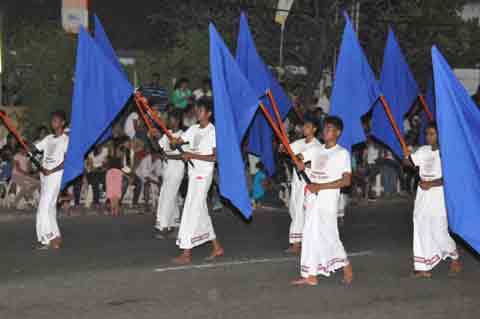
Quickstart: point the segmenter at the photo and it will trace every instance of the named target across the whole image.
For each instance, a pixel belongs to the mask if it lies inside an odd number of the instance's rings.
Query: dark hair
[[[112,169],[117,169],[121,170],[123,165],[121,159],[118,157],[113,157],[109,159],[109,168]]]
[[[336,116],[327,116],[324,121],[325,125],[330,124],[337,128],[338,130],[343,131],[344,124],[341,118]]]
[[[312,114],[310,113],[306,113],[304,117],[304,124],[310,123],[311,124],[316,128],[320,127],[319,126],[319,119],[317,118]]]
[[[181,77],[175,85],[174,89],[179,89],[182,84],[185,83],[189,83],[189,80],[187,78],[183,77],[182,78]]]
[[[51,118],[57,117],[63,121],[65,122],[67,121],[67,117],[65,112],[62,110],[57,110],[51,113]]]
[[[212,104],[210,99],[206,98],[201,98],[196,102],[196,106],[199,108],[203,108],[208,112],[212,112]]]
[[[437,123],[435,121],[432,121],[428,122],[425,128],[425,132],[428,129],[433,129],[437,132],[438,132]]]
[[[259,161],[258,163],[257,161],[256,167],[258,170],[263,171],[264,171],[264,167],[263,163]]]
[[[175,118],[180,124],[181,125],[183,121],[183,111],[179,110],[174,110],[170,112],[169,111],[168,118]]]

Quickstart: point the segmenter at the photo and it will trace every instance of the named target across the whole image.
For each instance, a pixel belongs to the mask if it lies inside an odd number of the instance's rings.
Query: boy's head
[[[201,123],[205,123],[210,122],[212,114],[212,107],[211,102],[207,99],[201,99],[197,102],[195,110],[197,118],[197,120]]]
[[[51,126],[54,131],[56,131],[60,129],[64,129],[66,124],[66,114],[64,111],[58,110],[51,114]]]
[[[428,123],[425,129],[425,139],[428,145],[429,145],[433,146],[438,144],[438,131],[436,123],[436,122],[432,122],[434,121]]]
[[[189,80],[186,78],[181,78],[178,82],[177,88],[182,89],[187,89],[189,84]]]
[[[313,117],[315,116],[310,115],[306,115],[304,118],[303,131],[303,135],[306,137],[311,137],[315,136],[318,129],[318,124],[316,118]]]
[[[336,142],[343,130],[343,123],[342,119],[336,116],[329,116],[324,120],[323,137],[325,143],[330,142]]]
[[[210,78],[205,78],[202,82],[202,88],[205,90],[210,90],[211,88],[211,82]]]
[[[258,171],[264,171],[264,167],[263,163],[259,161],[258,163],[257,161],[256,167]]]

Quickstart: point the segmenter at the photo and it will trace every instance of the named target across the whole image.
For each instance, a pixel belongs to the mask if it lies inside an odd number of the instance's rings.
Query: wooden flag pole
[[[408,148],[406,143],[392,114],[391,109],[383,95],[380,95],[380,100],[384,108],[391,125],[400,143],[404,153],[407,153]]]
[[[434,119],[433,115],[427,104],[425,99],[423,95],[421,94],[418,95],[419,99],[423,108],[426,113],[429,120],[429,121],[433,121]]]
[[[266,93],[270,101],[276,117],[278,125],[282,133],[287,141],[288,141],[288,135],[284,126],[284,124],[281,118],[281,117],[278,106],[276,102],[270,89]]]
[[[152,134],[156,131],[152,124],[150,120],[145,113],[141,104],[140,100],[135,96],[134,99],[140,114],[145,123],[150,134]]]

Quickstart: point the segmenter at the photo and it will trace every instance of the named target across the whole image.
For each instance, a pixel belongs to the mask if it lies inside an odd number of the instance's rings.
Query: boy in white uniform
[[[180,213],[177,198],[180,187],[184,176],[185,166],[180,151],[176,149],[172,149],[168,138],[165,133],[159,141],[159,144],[165,154],[167,161],[163,174],[163,181],[159,196],[155,228],[160,232],[156,238],[162,239],[169,238],[179,226],[180,218]],[[174,138],[180,138],[184,132],[180,128],[182,121],[181,113],[177,111],[169,114],[169,122],[170,132]]]
[[[40,244],[39,249],[45,249],[52,248],[56,249],[60,248],[62,241],[57,221],[57,201],[61,186],[61,182],[63,174],[64,157],[67,150],[69,138],[64,134],[64,130],[66,122],[66,114],[60,110],[52,114],[51,121],[51,126],[54,134],[49,135],[35,145],[38,150],[43,151],[43,156],[41,174],[41,193],[36,218],[36,225],[37,239]]]
[[[206,259],[211,260],[224,255],[224,251],[220,243],[216,238],[211,219],[207,205],[207,195],[212,183],[216,158],[216,141],[215,128],[210,121],[212,113],[210,103],[205,100],[200,100],[196,107],[196,113],[199,124],[194,125],[187,130],[179,139],[175,140],[175,144],[189,143],[190,152],[183,153],[182,157],[184,161],[192,160],[194,167],[189,167],[188,174],[189,178],[187,195],[185,201],[177,240],[177,244],[182,251],[181,255],[172,261],[177,264],[188,264],[192,262],[192,249],[207,242],[211,241],[213,245],[213,249],[211,255]]]
[[[414,238],[413,247],[415,276],[418,278],[430,278],[432,275],[430,271],[444,259],[451,258],[450,272],[455,273],[461,272],[462,268],[454,240],[450,236],[448,230],[448,222],[444,196],[442,172],[440,153],[438,143],[437,127],[435,123],[429,123],[425,130],[427,145],[421,147],[411,155],[408,151],[403,162],[407,165],[414,165],[419,167],[420,179],[416,197],[413,216],[414,230]]]
[[[306,162],[311,162],[310,178],[313,184],[307,185],[307,191],[305,202],[305,221],[301,254],[301,278],[291,283],[295,285],[309,285],[313,286],[318,284],[318,275],[330,276],[330,273],[342,267],[344,274],[343,282],[349,284],[353,281],[353,271],[338,233],[337,215],[340,192],[340,188],[349,186],[351,182],[351,164],[349,152],[337,144],[337,140],[343,129],[343,123],[340,118],[332,116],[325,119],[323,133],[324,145],[315,146],[302,153],[299,157],[303,162],[299,161],[296,163],[299,170],[304,170]]]
[[[295,168],[292,173],[291,191],[290,198],[289,209],[291,220],[289,235],[289,239],[290,247],[285,252],[287,253],[300,254],[304,223],[304,204],[306,183],[303,179],[299,178]],[[290,146],[295,155],[300,154],[314,146],[322,145],[315,136],[317,131],[317,122],[311,117],[305,117],[304,121],[303,132],[305,137],[294,142]]]

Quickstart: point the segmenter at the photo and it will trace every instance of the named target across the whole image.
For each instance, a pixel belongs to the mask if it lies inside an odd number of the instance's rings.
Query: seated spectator
[[[176,109],[180,109],[182,110],[186,109],[188,105],[192,103],[192,93],[190,89],[189,88],[189,80],[185,78],[181,78],[175,86],[174,92],[173,93],[171,97],[171,101],[175,106]]]
[[[197,89],[193,91],[193,96],[195,101],[197,101],[203,98],[212,98],[211,80],[208,78],[207,78],[202,81],[202,87]]]
[[[12,161],[11,154],[7,151],[1,151],[0,154],[0,181],[5,182],[9,182],[12,176]]]
[[[20,189],[17,193],[13,202],[14,207],[17,207],[20,200],[25,197],[31,197],[35,191],[40,188],[40,182],[38,176],[32,174],[32,170],[31,168],[30,161],[25,150],[22,148],[14,155],[13,159],[12,182],[16,187]]]
[[[119,216],[121,212],[120,209],[120,202],[122,195],[122,182],[124,175],[122,171],[122,162],[120,158],[114,157],[109,161],[109,168],[106,174],[106,197],[109,203],[110,207],[110,211],[112,216]]]
[[[139,119],[139,115],[136,111],[132,110],[130,114],[128,116],[125,121],[124,128],[124,134],[129,137],[130,141],[131,140],[135,138],[140,124]]]
[[[93,150],[88,156],[87,161],[87,180],[90,185],[92,185],[93,195],[93,205],[98,208],[100,204],[100,185],[105,185],[105,179],[107,164],[109,153],[107,148],[103,146],[96,146]]]

